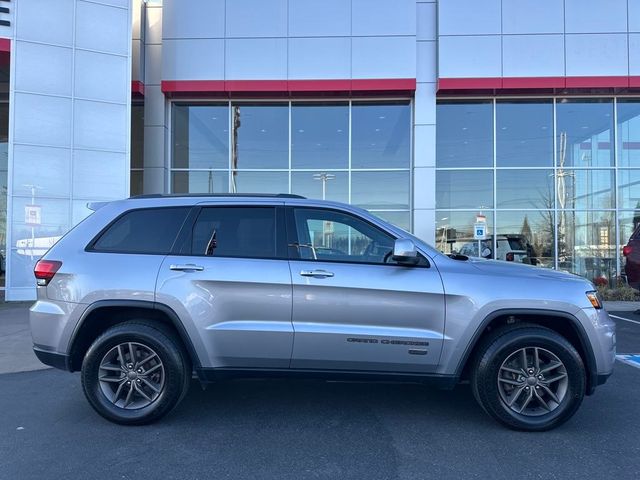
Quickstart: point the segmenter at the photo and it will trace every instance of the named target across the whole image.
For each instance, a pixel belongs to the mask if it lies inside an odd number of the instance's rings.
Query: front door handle
[[[174,271],[203,271],[204,267],[199,265],[191,264],[171,264],[169,268]]]
[[[334,273],[324,270],[303,270],[299,272],[301,276],[312,277],[320,278],[333,277]]]

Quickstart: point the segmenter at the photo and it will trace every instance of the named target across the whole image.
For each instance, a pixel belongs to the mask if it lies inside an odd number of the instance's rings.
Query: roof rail
[[[244,198],[256,197],[261,198],[285,198],[306,199],[306,197],[300,195],[280,193],[276,194],[258,193],[237,193],[215,194],[185,193],[179,194],[173,193],[175,194],[144,194],[132,196],[129,199],[139,199],[162,198],[169,198],[190,197],[205,198],[210,197],[223,198],[227,197]]]

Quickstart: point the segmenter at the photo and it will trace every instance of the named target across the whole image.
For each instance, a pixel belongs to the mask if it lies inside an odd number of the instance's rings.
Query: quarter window
[[[272,207],[208,207],[201,210],[193,227],[190,245],[190,254],[195,255],[221,257],[278,258],[276,244],[276,209]]]
[[[157,208],[132,210],[118,218],[98,239],[94,244],[92,249],[96,251],[103,251],[123,253],[168,254],[185,219],[189,209],[184,206],[179,208]]]

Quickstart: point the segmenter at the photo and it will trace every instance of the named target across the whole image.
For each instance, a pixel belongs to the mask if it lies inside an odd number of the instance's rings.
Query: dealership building
[[[90,213],[87,202],[118,199],[144,193],[288,193],[352,203],[409,230],[446,253],[459,252],[571,271],[600,283],[613,283],[625,274],[623,248],[640,219],[640,2],[623,0],[99,0],[0,0],[0,263],[7,300],[34,299],[33,264],[53,242]],[[476,224],[486,233],[478,243]]]

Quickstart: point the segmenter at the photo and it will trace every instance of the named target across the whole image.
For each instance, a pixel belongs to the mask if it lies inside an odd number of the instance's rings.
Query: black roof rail
[[[253,197],[264,198],[282,198],[303,199],[307,198],[301,195],[280,193],[276,194],[258,193],[230,193],[222,194],[224,193],[216,194],[185,193],[179,194],[175,193],[173,194],[144,194],[131,196],[130,199],[140,199],[163,198],[195,197],[200,198],[206,198],[210,197],[221,198],[229,197],[242,198],[249,198]]]

